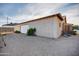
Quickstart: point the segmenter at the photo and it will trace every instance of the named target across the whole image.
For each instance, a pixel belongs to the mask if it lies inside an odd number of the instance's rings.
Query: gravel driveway
[[[6,35],[4,38],[7,46],[3,48],[0,48],[0,55],[15,56],[78,56],[79,54],[79,36],[78,35],[76,36],[72,36],[67,38],[63,37],[61,37],[58,39],[52,39],[40,37],[28,36],[27,36],[23,34],[9,34],[11,35]]]

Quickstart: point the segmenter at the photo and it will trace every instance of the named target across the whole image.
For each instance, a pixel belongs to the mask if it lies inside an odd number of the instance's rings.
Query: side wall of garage
[[[58,25],[56,21],[58,19],[55,17],[49,17],[51,18],[46,18],[42,20],[39,20],[27,23],[28,24],[30,28],[36,28],[36,35],[50,38],[57,38],[61,35],[59,34],[58,36],[58,32],[61,31],[57,28]],[[58,29],[59,31],[57,32]]]

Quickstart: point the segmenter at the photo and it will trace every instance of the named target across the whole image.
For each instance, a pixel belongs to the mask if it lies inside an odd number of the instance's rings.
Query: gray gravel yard
[[[28,36],[27,36],[24,34],[8,34],[10,35],[6,35],[4,38],[7,46],[3,48],[0,48],[0,55],[15,56],[78,56],[79,54],[79,36],[78,35],[76,36],[72,36],[67,38],[63,37],[61,37],[57,39],[52,39],[40,37]]]

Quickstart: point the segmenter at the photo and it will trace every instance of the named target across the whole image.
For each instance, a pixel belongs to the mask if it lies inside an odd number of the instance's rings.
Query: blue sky
[[[61,13],[61,14],[66,16],[67,18],[67,22],[70,23],[74,24],[79,25],[79,4],[77,3],[67,3],[69,4],[65,3],[56,3],[58,4],[54,3],[0,3],[0,25],[8,23],[7,22],[6,18],[7,20],[7,16],[9,20],[9,24],[10,22],[17,23],[18,23],[30,20],[44,16],[57,13]]]

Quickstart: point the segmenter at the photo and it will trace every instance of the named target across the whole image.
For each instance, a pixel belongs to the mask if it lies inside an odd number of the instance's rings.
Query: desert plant
[[[72,35],[76,35],[76,31],[70,31],[69,33]]]
[[[16,30],[15,33],[22,33],[20,31]]]
[[[36,28],[33,28],[33,31],[36,32]]]
[[[27,35],[30,36],[34,36],[36,31],[36,28],[29,28],[27,31]]]

